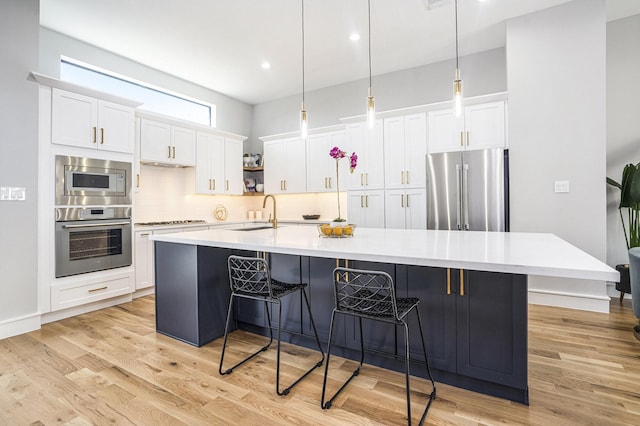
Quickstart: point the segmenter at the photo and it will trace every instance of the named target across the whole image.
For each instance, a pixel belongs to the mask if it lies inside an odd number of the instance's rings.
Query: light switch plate
[[[22,201],[26,200],[26,188],[24,187],[12,187],[10,193],[11,200]]]
[[[554,184],[555,189],[555,193],[569,193],[569,181],[555,181]]]
[[[12,199],[10,197],[11,188],[9,187],[0,187],[0,201],[4,201]]]

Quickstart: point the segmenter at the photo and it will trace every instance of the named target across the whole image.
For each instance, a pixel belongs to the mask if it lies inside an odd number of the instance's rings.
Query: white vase
[[[346,220],[344,221],[334,221],[330,222],[330,227],[342,227],[348,224]]]

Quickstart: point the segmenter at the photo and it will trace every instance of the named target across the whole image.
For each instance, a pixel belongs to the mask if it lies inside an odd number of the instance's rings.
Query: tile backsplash
[[[262,209],[263,197],[252,196],[201,195],[195,193],[195,168],[177,168],[141,165],[140,174],[140,187],[134,195],[134,222],[143,222],[173,220],[200,219],[215,223],[214,211],[217,205],[222,204],[228,211],[228,220],[238,220],[247,219],[249,211],[263,210],[263,219],[268,218],[272,208],[271,201],[267,201],[266,209]],[[335,193],[317,194],[276,195],[278,219],[301,219],[303,214],[321,214],[321,220],[329,221],[337,216],[337,197]],[[347,198],[346,191],[340,191],[341,214],[346,217],[347,207]]]

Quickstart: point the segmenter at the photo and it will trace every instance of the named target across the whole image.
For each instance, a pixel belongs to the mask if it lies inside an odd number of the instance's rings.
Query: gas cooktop
[[[206,221],[204,220],[173,220],[169,221],[165,221],[147,222],[142,222],[134,223],[134,225],[139,226],[152,226],[165,225],[188,224],[197,224],[206,223]]]

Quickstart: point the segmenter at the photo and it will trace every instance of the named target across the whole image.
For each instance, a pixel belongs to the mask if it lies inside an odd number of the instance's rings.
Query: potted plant
[[[338,207],[338,217],[332,221],[332,226],[336,226],[343,222],[346,222],[346,219],[342,218],[341,214],[340,203],[339,176],[339,161],[343,158],[347,157],[347,153],[341,150],[336,146],[331,149],[329,153],[330,157],[334,159],[336,163],[336,188]],[[354,173],[353,172],[357,166],[357,162],[358,156],[354,151],[349,157],[350,165],[350,173]]]
[[[619,189],[621,194],[618,208],[625,238],[627,249],[640,246],[640,172],[640,163],[636,164],[628,164],[624,167],[620,183],[612,179],[607,177],[607,183]],[[620,282],[616,284],[616,290],[621,292],[620,300],[622,301],[625,292],[631,292],[629,276],[628,264],[616,265],[616,269],[620,272]],[[622,212],[626,209],[626,215]]]

